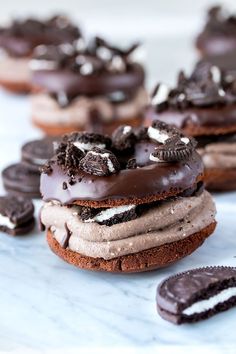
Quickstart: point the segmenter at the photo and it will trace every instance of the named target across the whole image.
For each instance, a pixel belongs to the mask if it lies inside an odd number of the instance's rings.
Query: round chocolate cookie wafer
[[[34,207],[31,201],[22,197],[10,196],[0,196],[0,231],[7,233],[13,236],[19,235],[23,235],[31,231],[34,227],[35,222],[34,217]]]
[[[157,293],[157,308],[160,315],[165,319],[175,324],[190,323],[205,319],[230,308],[236,305],[236,268],[234,267],[215,266],[215,267],[198,268],[175,275],[165,280],[158,286]]]
[[[105,271],[115,273],[132,273],[148,271],[165,267],[185,257],[195,251],[215,229],[216,224],[212,223],[200,232],[194,234],[183,240],[167,244],[161,246],[146,250],[137,253],[106,260],[102,258],[94,258],[72,251],[68,248],[64,248],[59,244],[50,231],[47,232],[47,240],[50,247],[54,253],[65,261],[79,268],[95,271]]]
[[[60,138],[55,137],[51,138],[47,137],[42,139],[28,142],[22,146],[21,152],[22,156],[22,162],[30,169],[35,172],[39,172],[40,167],[42,167],[47,161],[47,160],[51,159],[55,152],[55,150],[58,144],[59,144]]]
[[[16,163],[5,168],[2,172],[3,185],[7,192],[14,195],[18,195],[31,198],[40,198],[39,184],[40,186],[40,175],[38,172],[34,172],[22,163]]]

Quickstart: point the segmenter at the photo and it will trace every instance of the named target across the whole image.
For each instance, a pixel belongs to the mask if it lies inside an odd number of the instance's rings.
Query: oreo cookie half
[[[176,135],[166,140],[164,144],[161,144],[155,148],[155,151],[151,154],[150,155],[150,160],[156,162],[168,162],[183,161],[189,158],[192,154],[194,150],[196,145],[196,141],[193,138],[181,137],[178,135]]]
[[[215,266],[215,267],[198,268],[175,275],[165,280],[158,286],[156,299],[157,303],[157,309],[161,317],[175,324],[190,323],[209,318],[210,317],[218,313],[226,310],[236,305],[236,268],[234,267]]]
[[[7,233],[13,236],[26,234],[31,231],[34,227],[35,222],[34,217],[34,207],[31,201],[22,197],[10,196],[0,196],[0,231]]]
[[[150,139],[154,140],[162,144],[164,144],[166,140],[167,140],[173,136],[176,135],[181,135],[180,131],[174,127],[171,126],[166,124],[166,123],[156,120],[154,120],[152,124],[153,125],[148,128],[148,132],[147,133]]]
[[[85,151],[88,151],[96,147],[103,149],[109,148],[111,145],[111,139],[107,136],[102,135],[100,134],[84,132],[74,132],[64,137],[63,141],[67,142],[71,142],[78,148]]]
[[[87,152],[87,153],[84,158],[80,161],[80,168],[87,173],[90,174],[98,176],[107,176],[116,173],[120,170],[120,166],[118,161],[116,157],[111,151],[103,149],[97,148],[93,148],[91,151]]]

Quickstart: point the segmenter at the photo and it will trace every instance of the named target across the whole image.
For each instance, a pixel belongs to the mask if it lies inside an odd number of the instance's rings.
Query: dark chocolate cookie
[[[132,127],[127,125],[122,125],[113,132],[112,137],[112,144],[115,149],[121,151],[125,150],[130,149],[133,147],[136,140],[136,135],[135,137],[134,131]]]
[[[47,161],[47,160],[51,159],[55,152],[55,149],[59,143],[60,139],[55,137],[49,138],[51,137],[47,137],[40,140],[36,140],[28,142],[29,143],[24,144],[21,150],[22,157],[22,161],[27,167],[33,171],[38,172],[39,172],[39,168],[43,166]]]
[[[31,201],[22,197],[10,196],[2,196],[0,199],[0,231],[5,232],[13,236],[17,235],[21,235],[25,234],[29,232],[33,229],[35,221],[34,218],[34,207]]]
[[[64,136],[63,142],[73,142],[74,145],[79,148],[85,151],[88,151],[95,147],[101,148],[102,149],[109,148],[111,145],[111,140],[108,136],[96,133],[82,132],[75,132]]]
[[[19,195],[32,198],[40,198],[39,184],[40,186],[40,175],[38,172],[34,172],[22,163],[17,163],[12,165],[11,165],[6,168],[2,171],[2,176],[4,187],[9,193],[15,195]]]
[[[157,308],[160,315],[165,319],[176,324],[178,324],[194,322],[208,318],[219,312],[224,311],[236,305],[236,268],[234,267],[215,266],[215,267],[198,268],[175,275],[165,280],[158,286],[157,293]]]

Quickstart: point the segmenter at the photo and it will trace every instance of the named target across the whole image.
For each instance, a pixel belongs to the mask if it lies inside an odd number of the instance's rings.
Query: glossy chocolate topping
[[[47,45],[52,44],[57,45],[65,43],[72,43],[81,37],[81,33],[77,26],[73,25],[67,17],[58,15],[43,21],[32,18],[20,21],[15,20],[7,27],[0,28],[0,47],[4,49],[9,55],[17,57],[22,57],[31,55],[34,48],[39,45],[43,44]]]
[[[153,105],[147,112],[147,117],[149,120],[158,119],[188,132],[190,127],[192,135],[200,135],[209,133],[208,129],[212,128],[210,134],[214,134],[214,128],[223,128],[231,130],[236,124],[236,99],[235,80],[229,80],[227,75],[217,67],[208,62],[199,62],[194,69],[190,76],[186,77],[183,72],[180,72],[177,84],[174,88],[163,90],[163,87],[159,84],[154,92],[152,101]],[[200,128],[206,128],[204,133]]]
[[[92,95],[100,95],[112,93],[124,93],[128,94],[136,92],[144,82],[144,71],[141,66],[133,61],[133,52],[138,48],[138,43],[125,50],[112,46],[101,38],[95,38],[92,42],[92,44],[88,44],[79,49],[74,47],[62,46],[51,46],[40,48],[36,48],[31,64],[33,81],[35,87],[46,91],[53,94],[63,92],[70,98],[79,94]]]
[[[116,150],[111,145],[110,149],[116,157],[119,162],[120,166],[119,170],[115,169],[114,163],[109,154],[109,150],[102,150],[99,157],[99,151],[93,148],[82,145],[80,140],[76,140],[76,135],[71,135],[73,141],[66,138],[59,148],[57,153],[52,163],[47,166],[41,176],[41,193],[45,201],[53,200],[57,200],[64,204],[72,203],[74,201],[88,201],[99,202],[108,200],[116,202],[116,205],[120,204],[131,204],[132,201],[138,204],[154,200],[161,200],[178,194],[192,187],[200,180],[203,172],[203,165],[200,157],[194,149],[190,156],[179,161],[173,162],[159,162],[151,160],[150,156],[158,145],[165,147],[164,139],[168,139],[166,134],[173,134],[177,138],[176,131],[167,130],[165,124],[161,129],[159,124],[156,128],[151,127],[150,133],[144,129],[141,134],[141,129],[135,132],[136,138],[132,147],[125,150],[117,150],[117,134],[113,134],[116,138]],[[109,174],[105,176],[97,175],[97,170],[100,163],[106,163],[109,170]],[[88,164],[86,170],[81,162],[85,159],[80,157],[82,148],[89,149],[89,154],[84,152],[90,167],[88,173]],[[131,137],[127,133],[132,128],[124,125],[123,130],[124,136]],[[127,162],[131,159],[135,161],[132,167],[127,167]],[[78,148],[78,154],[75,148],[69,149],[72,143]],[[179,139],[187,140],[189,142],[188,138],[179,136]],[[94,155],[93,161],[88,158],[89,155]],[[101,161],[101,157],[106,160]]]
[[[201,34],[197,37],[196,42],[196,46],[201,52],[203,56],[208,55],[212,55],[223,54],[236,48],[236,16],[228,13],[227,14],[226,10],[219,6],[216,6],[211,8],[208,12],[208,17],[207,22]]]
[[[121,73],[111,72],[105,72],[101,75],[95,74],[87,76],[80,75],[80,74],[66,69],[62,70],[42,70],[34,71],[33,76],[33,82],[34,86],[39,87],[50,93],[66,92],[67,95],[72,97],[80,94],[89,95],[101,95],[120,91],[129,93],[137,90],[144,82],[144,70],[140,65],[134,64],[125,72]]]

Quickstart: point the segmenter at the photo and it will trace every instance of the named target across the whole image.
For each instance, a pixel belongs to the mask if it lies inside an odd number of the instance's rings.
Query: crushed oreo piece
[[[151,127],[148,128],[148,134],[149,138],[154,140],[160,143],[165,143],[165,141],[173,136],[180,136],[181,134],[179,130],[165,123],[158,120],[154,120]]]
[[[136,129],[135,130],[135,134],[136,138],[138,141],[145,140],[149,139],[148,132],[148,128],[146,127],[140,127]]]
[[[128,169],[135,169],[139,166],[137,166],[137,162],[135,158],[132,158],[128,160],[126,167]]]
[[[111,145],[111,140],[108,136],[100,134],[95,133],[81,132],[75,132],[64,136],[63,140],[66,144],[66,142],[70,142],[72,143],[78,148],[85,151],[88,151],[95,147],[101,148],[102,149],[109,148]]]
[[[113,132],[112,137],[112,146],[117,150],[122,151],[133,148],[134,145],[136,141],[136,137],[135,135],[132,127],[128,125],[124,125],[120,126]]]
[[[43,166],[39,168],[40,172],[44,174],[50,175],[53,171],[52,165],[56,162],[53,160],[48,160]]]
[[[106,176],[117,173],[120,169],[120,165],[116,157],[111,151],[104,149],[96,148],[91,149],[93,150],[88,151],[84,157],[80,160],[80,164],[79,165],[82,170],[89,174],[95,175],[98,176]]]
[[[161,144],[155,148],[155,150],[150,156],[150,160],[156,162],[172,162],[183,161],[189,158],[192,154],[196,145],[196,141],[192,138],[182,137],[182,138],[178,135],[176,135],[166,140],[164,144]]]
[[[90,208],[86,208],[85,215],[84,217],[83,213],[82,211],[81,217],[84,222],[95,222],[101,225],[111,226],[116,224],[125,222],[136,219],[139,215],[136,210],[136,205],[123,205],[125,206],[121,206],[99,210]]]
[[[71,174],[73,170],[79,167],[80,160],[84,157],[84,151],[75,146],[74,144],[69,141],[68,143],[63,142],[60,144],[56,152],[57,154],[56,156],[57,164],[62,167],[68,169],[69,173]]]

